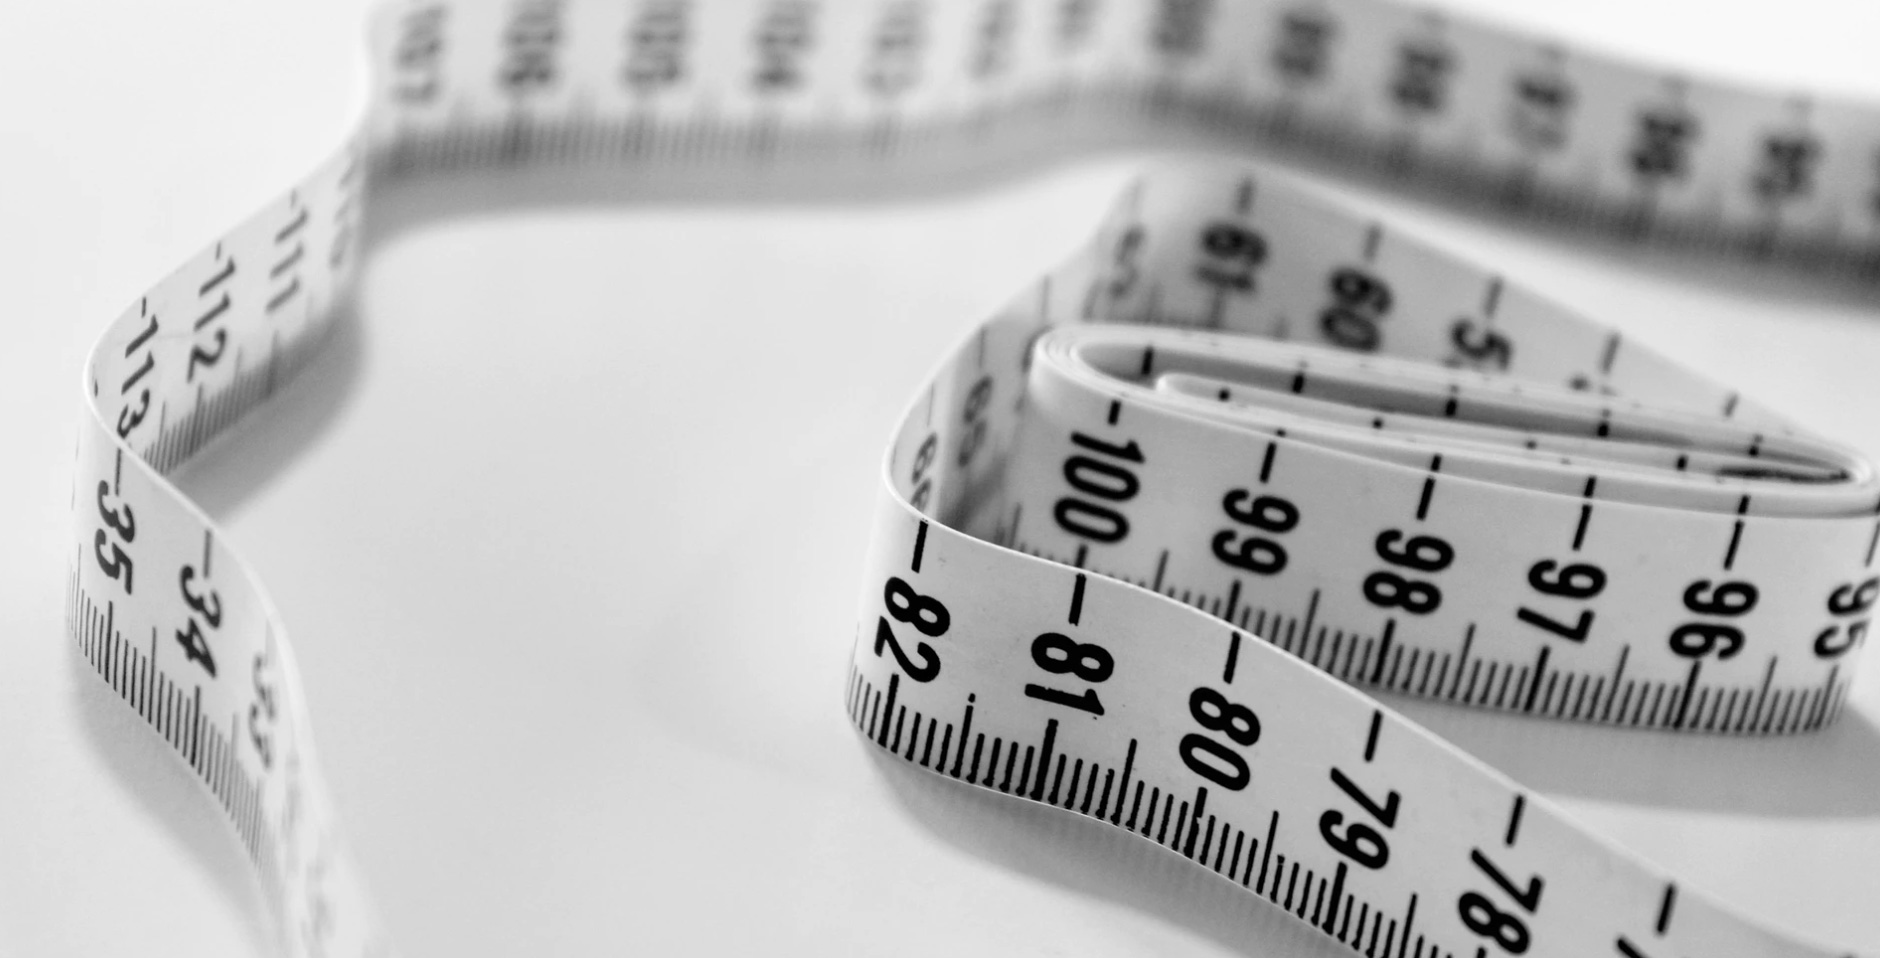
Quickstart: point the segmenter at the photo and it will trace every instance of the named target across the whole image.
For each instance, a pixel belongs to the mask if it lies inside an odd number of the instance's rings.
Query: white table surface
[[[923,777],[858,742],[838,706],[879,447],[913,383],[967,324],[1077,242],[1142,155],[1113,155],[1006,173],[920,197],[845,204],[698,204],[531,209],[433,219],[378,246],[357,318],[303,377],[184,479],[267,583],[299,649],[327,769],[357,855],[396,939],[408,955],[711,954],[1319,955],[1342,951],[1121,833]],[[90,1],[0,8],[0,268],[7,312],[0,376],[0,955],[252,954],[265,940],[237,846],[178,761],[82,667],[61,633],[69,471],[84,350],[120,305],[312,163],[346,125],[364,1],[141,3]],[[1840,726],[1816,737],[1750,742],[1577,728],[1391,701],[1632,847],[1746,912],[1875,954],[1880,946],[1880,662],[1867,658]],[[1626,253],[1388,199],[1391,209],[1460,248],[1878,457],[1880,453],[1880,296]],[[1586,0],[1529,11],[1509,0],[1497,15],[1690,65],[1880,95],[1871,52],[1880,5]],[[757,514],[780,515],[795,538],[786,556],[756,557],[744,530]]]

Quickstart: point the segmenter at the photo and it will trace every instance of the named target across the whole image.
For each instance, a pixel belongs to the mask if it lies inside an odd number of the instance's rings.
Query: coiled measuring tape
[[[1264,172],[1216,166],[1152,174],[1127,193],[1091,244],[967,335],[917,394],[888,449],[845,701],[865,740],[935,774],[1108,822],[1166,847],[1368,956],[1838,954],[1755,926],[1583,831],[1519,786],[1400,718],[1352,685],[1555,719],[1756,735],[1816,729],[1838,714],[1879,593],[1880,488],[1868,463],[1609,331]],[[318,345],[354,274],[366,187],[457,166],[594,161],[654,166],[749,158],[895,157],[980,135],[989,125],[1150,111],[1481,194],[1523,211],[1659,240],[1861,274],[1880,266],[1880,116],[1855,106],[1727,90],[1368,0],[1220,3],[1206,0],[623,2],[410,2],[387,8],[375,32],[372,106],[360,131],[309,178],[181,268],[113,322],[91,357],[77,458],[69,622],[79,652],[196,772],[243,841],[292,955],[385,953],[322,786],[290,648],[264,594],[203,514],[162,478],[275,390]]]

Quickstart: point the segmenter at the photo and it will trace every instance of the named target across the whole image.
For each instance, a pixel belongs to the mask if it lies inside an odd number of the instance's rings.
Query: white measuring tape
[[[967,336],[920,390],[892,439],[852,657],[846,708],[866,740],[936,774],[1095,818],[1158,843],[1370,956],[1751,956],[1840,954],[1755,927],[1580,829],[1535,797],[1343,683],[1564,720],[1741,735],[1811,731],[1836,718],[1879,593],[1880,487],[1870,465],[1604,329],[1265,173],[1217,166],[1153,174],[1127,193],[1093,243]],[[572,160],[648,166],[839,155],[895,157],[980,136],[989,126],[1152,111],[1604,229],[1855,274],[1880,269],[1880,115],[1854,106],[1724,89],[1366,0],[1225,3],[1207,0],[620,2],[409,2],[386,10],[375,35],[372,107],[360,132],[313,175],[155,287],[110,327],[91,356],[77,463],[69,624],[80,653],[195,771],[241,835],[292,955],[385,953],[321,785],[291,652],[263,592],[200,512],[161,477],[261,401],[302,363],[349,292],[367,187],[442,168]]]

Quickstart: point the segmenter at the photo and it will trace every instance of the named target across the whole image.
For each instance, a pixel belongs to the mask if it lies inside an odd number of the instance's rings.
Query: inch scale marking
[[[1753,926],[1569,823],[1548,805],[1343,683],[1546,717],[1687,731],[1782,733],[1819,728],[1840,714],[1879,591],[1880,488],[1870,464],[1604,328],[1260,170],[1215,167],[1153,174],[1129,192],[1090,244],[969,334],[918,391],[890,444],[846,692],[849,717],[868,743],[948,779],[1103,820],[1191,860],[1366,956],[1839,954]],[[1368,0],[1026,4],[1005,0],[762,0],[710,5],[679,0],[407,0],[375,24],[371,105],[358,133],[308,178],[158,285],[107,329],[88,365],[76,473],[67,629],[80,655],[194,771],[242,839],[291,955],[387,953],[338,836],[285,632],[254,579],[164,478],[303,366],[353,288],[360,219],[372,193],[450,170],[602,162],[649,174],[851,162],[898,177],[1026,137],[1100,143],[1119,125],[1232,139],[1602,233],[1864,278],[1880,273],[1879,124],[1869,106],[1728,89]]]

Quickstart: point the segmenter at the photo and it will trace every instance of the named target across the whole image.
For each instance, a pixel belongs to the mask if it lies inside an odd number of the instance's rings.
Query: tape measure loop
[[[1614,331],[1263,169],[1215,163],[1156,170],[1124,194],[1091,243],[966,336],[917,393],[888,448],[846,692],[847,714],[873,745],[947,778],[1098,819],[1176,852],[1365,954],[1827,955],[1835,952],[1765,930],[1676,885],[1354,687],[1565,720],[1729,735],[1816,730],[1838,717],[1879,596],[1880,495],[1872,465]],[[88,360],[77,458],[68,624],[77,651],[195,773],[243,842],[292,955],[387,952],[342,846],[285,633],[259,585],[165,476],[275,392],[322,341],[355,282],[366,192],[455,170],[606,161],[649,176],[737,168],[757,183],[773,164],[844,157],[904,172],[950,162],[938,146],[968,150],[1148,117],[1423,184],[1484,204],[1627,236],[1869,277],[1880,262],[1880,214],[1871,215],[1880,127],[1871,108],[1772,96],[1676,77],[1370,0],[1309,5],[1168,0],[1054,4],[766,0],[745,3],[416,0],[390,6],[374,27],[372,99],[360,131],[294,189],[204,250],[112,323]]]

